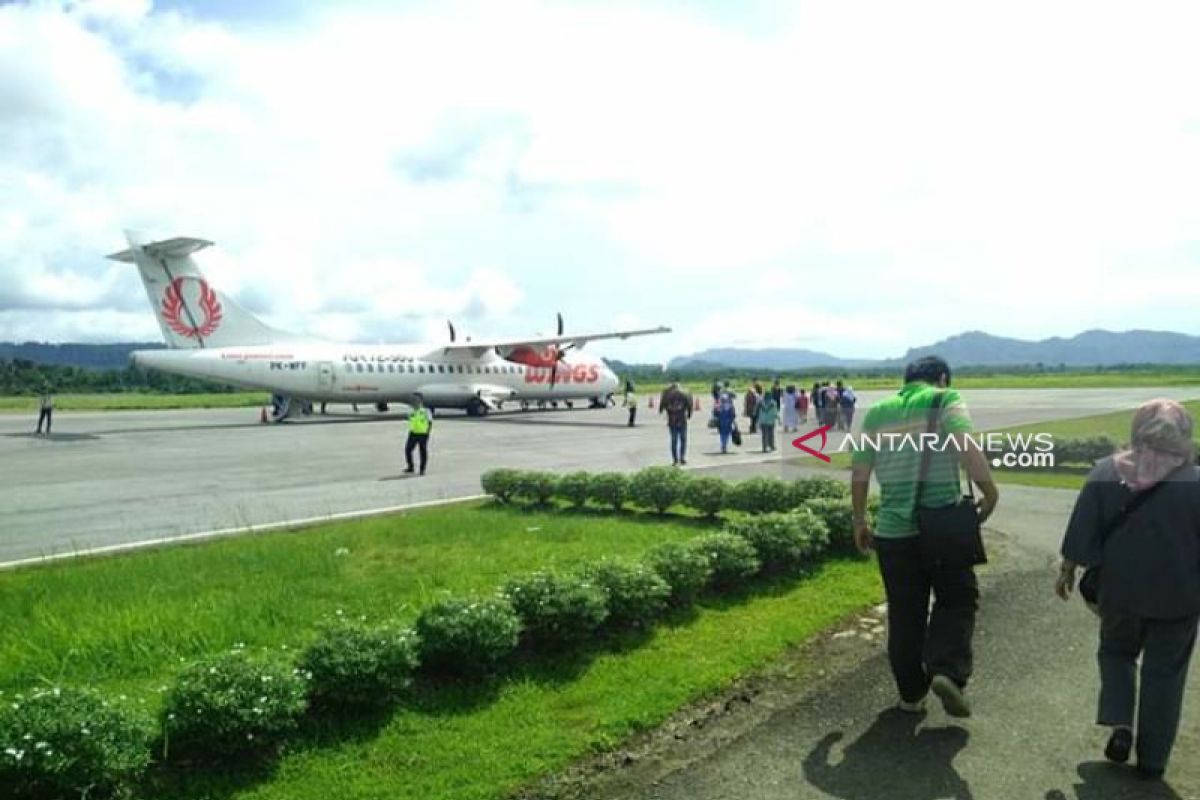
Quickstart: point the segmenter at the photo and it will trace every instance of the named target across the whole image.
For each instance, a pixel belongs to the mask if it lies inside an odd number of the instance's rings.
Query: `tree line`
[[[17,358],[9,360],[0,360],[0,395],[35,395],[46,389],[56,393],[111,393],[138,392],[172,394],[224,393],[238,391],[234,386],[175,375],[131,365],[118,369],[92,369],[66,365],[39,364],[26,359]]]

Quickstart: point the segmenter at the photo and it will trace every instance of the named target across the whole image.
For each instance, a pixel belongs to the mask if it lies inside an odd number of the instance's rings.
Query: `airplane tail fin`
[[[168,348],[177,349],[262,345],[294,340],[294,336],[267,326],[226,295],[209,285],[191,257],[193,253],[211,245],[208,240],[180,237],[144,244],[136,233],[125,231],[129,249],[110,255],[109,259],[137,265],[151,305],[154,309]]]

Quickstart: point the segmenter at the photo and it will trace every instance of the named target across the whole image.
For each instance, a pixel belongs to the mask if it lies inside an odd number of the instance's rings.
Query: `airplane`
[[[297,411],[309,412],[313,403],[373,403],[381,413],[393,402],[411,404],[419,393],[427,407],[462,409],[470,416],[483,416],[511,401],[524,407],[585,401],[593,407],[607,406],[619,383],[616,376],[602,360],[579,352],[589,342],[670,332],[667,327],[564,336],[560,313],[557,336],[458,342],[453,322],[449,324],[450,342],[366,345],[331,343],[290,334],[266,325],[208,282],[191,256],[214,243],[186,236],[145,243],[139,234],[126,230],[128,249],[108,256],[112,260],[136,264],[168,349],[134,351],[130,357],[140,366],[272,393],[273,421],[283,421]]]

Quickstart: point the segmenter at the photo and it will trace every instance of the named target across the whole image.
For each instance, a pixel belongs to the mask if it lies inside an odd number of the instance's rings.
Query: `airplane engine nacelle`
[[[528,345],[520,345],[512,347],[497,348],[498,355],[508,361],[531,367],[553,367],[559,356],[559,347],[552,345],[540,348]]]

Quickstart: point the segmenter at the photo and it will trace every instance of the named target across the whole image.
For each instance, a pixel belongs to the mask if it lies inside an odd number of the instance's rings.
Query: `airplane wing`
[[[632,337],[668,333],[672,329],[663,325],[655,328],[587,334],[578,334],[489,341],[472,341],[461,343],[450,343],[436,349],[443,354],[458,353],[469,354],[473,357],[479,357],[491,349],[503,355],[515,352],[545,350],[551,348],[558,350],[569,348],[577,349],[592,341],[618,339],[626,339]]]

